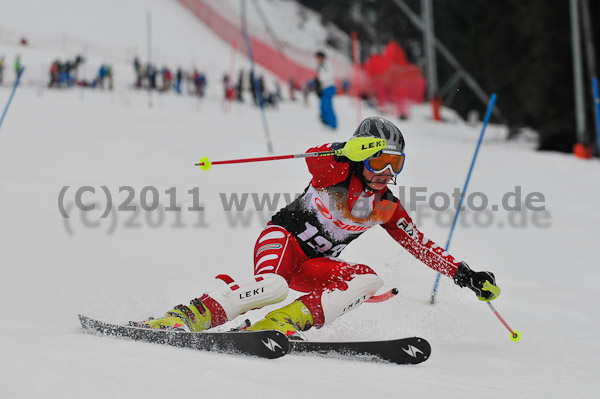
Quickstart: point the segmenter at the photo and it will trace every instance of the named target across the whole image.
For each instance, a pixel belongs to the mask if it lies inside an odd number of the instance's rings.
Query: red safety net
[[[255,62],[271,72],[282,80],[287,81],[290,77],[294,77],[298,82],[303,82],[315,77],[315,70],[307,67],[292,59],[263,41],[249,34],[249,39],[252,50],[253,58]],[[234,23],[222,16],[220,12],[212,8],[207,1],[201,0],[178,0],[193,13],[207,26],[216,34],[228,43],[238,43],[237,47],[241,52],[246,53],[246,46],[241,43],[245,43],[239,23]]]
[[[420,67],[410,64],[403,49],[396,43],[392,41],[386,47],[383,54],[375,54],[362,64],[362,69],[368,77],[368,82],[361,82],[360,87],[361,93],[376,97],[379,107],[397,115],[407,115],[409,105],[413,103],[420,103],[424,102],[426,83]]]

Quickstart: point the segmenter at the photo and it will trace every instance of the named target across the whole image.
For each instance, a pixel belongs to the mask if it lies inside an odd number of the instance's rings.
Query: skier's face
[[[387,171],[383,171],[382,173],[378,173],[372,172],[365,166],[363,168],[363,176],[364,176],[368,186],[372,189],[376,191],[380,190],[386,187],[391,180],[394,176]]]

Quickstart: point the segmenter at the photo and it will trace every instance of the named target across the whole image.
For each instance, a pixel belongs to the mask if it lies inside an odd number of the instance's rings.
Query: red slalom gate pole
[[[519,331],[513,330],[501,316],[495,308],[490,302],[487,302],[490,308],[496,316],[511,334],[511,340],[515,342],[519,341],[521,337],[521,335]]]
[[[357,123],[360,123],[361,119],[361,108],[360,85],[359,81],[360,77],[360,65],[358,59],[358,44],[356,31],[352,31],[352,52],[354,75],[354,84],[356,91],[356,103]]]

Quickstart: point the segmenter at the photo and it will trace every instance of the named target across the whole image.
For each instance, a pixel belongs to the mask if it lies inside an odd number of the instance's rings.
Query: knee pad
[[[227,283],[227,287],[219,291],[205,294],[216,301],[222,307],[226,314],[228,320],[232,320],[247,311],[283,301],[287,296],[289,290],[287,282],[282,276],[275,274],[263,274],[254,276],[251,280],[238,283],[226,275],[221,275],[216,277]]]
[[[336,289],[331,291],[325,291],[321,296],[321,302],[324,318],[324,324],[328,324],[335,319],[340,316],[355,308],[375,294],[377,290],[383,286],[383,280],[375,274],[355,275],[351,280],[346,282],[348,288],[345,290]]]

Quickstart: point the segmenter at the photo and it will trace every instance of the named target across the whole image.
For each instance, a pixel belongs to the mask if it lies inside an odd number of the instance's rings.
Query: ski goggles
[[[364,161],[365,165],[370,172],[377,173],[381,173],[385,171],[389,171],[393,175],[398,175],[402,170],[404,165],[405,157],[405,153],[383,153],[377,157],[368,159]]]

